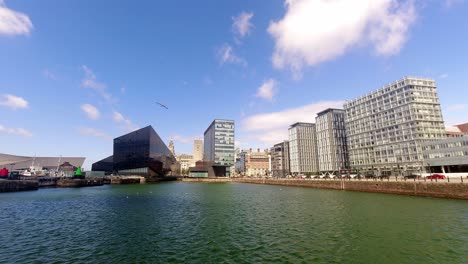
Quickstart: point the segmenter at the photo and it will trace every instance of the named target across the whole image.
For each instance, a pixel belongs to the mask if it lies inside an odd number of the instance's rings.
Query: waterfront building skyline
[[[401,171],[408,175],[424,172],[422,148],[423,141],[445,138],[445,130],[435,80],[431,79],[410,77],[404,78],[355,99],[347,101],[344,105],[346,113],[345,121],[347,134],[350,164],[351,168],[380,175],[392,175]]]

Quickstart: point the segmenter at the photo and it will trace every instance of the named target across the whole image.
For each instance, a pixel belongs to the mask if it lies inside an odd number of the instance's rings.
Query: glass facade
[[[233,120],[221,120],[217,119],[212,122],[209,128],[205,131],[204,136],[204,159],[208,161],[214,161],[215,165],[229,166],[233,166],[235,157],[234,141],[234,137],[235,125]]]
[[[431,141],[428,141],[423,144],[423,155],[426,165],[431,166],[438,166],[461,165],[468,165],[468,135],[464,136]]]
[[[92,164],[92,171],[102,171],[106,173],[107,174],[111,174],[113,171],[113,156],[109,156],[109,157]]]
[[[230,176],[230,171],[229,167],[234,166],[235,157],[234,138],[235,125],[233,120],[229,120],[215,119],[204,133],[204,161],[213,161],[213,168],[217,176]]]
[[[114,139],[113,170],[118,173],[148,176],[165,176],[171,169],[171,165],[175,164],[176,160],[168,148],[151,126],[146,127],[138,130]]]

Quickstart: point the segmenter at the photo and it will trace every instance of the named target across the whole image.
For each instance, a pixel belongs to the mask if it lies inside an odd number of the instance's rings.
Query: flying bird
[[[168,107],[158,102],[156,102],[157,104],[166,109],[168,109]]]

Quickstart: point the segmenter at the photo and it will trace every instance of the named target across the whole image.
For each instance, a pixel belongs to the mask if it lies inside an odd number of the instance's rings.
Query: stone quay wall
[[[26,180],[0,180],[0,193],[3,192],[13,192],[22,191],[37,190],[39,186],[38,181]]]
[[[342,190],[364,192],[395,194],[443,198],[462,199],[468,200],[468,183],[461,183],[410,181],[403,181],[399,182],[393,181],[382,181],[332,180],[278,179],[233,178],[205,178],[191,179],[185,178],[181,180],[187,182],[233,182],[257,184],[263,184],[289,186],[306,187],[324,189]]]
[[[93,179],[89,178],[91,179],[61,179],[57,181],[57,187],[84,187],[99,186],[103,185],[103,179],[99,178]]]

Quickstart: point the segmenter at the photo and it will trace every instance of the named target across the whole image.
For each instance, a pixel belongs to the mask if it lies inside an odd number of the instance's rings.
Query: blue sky
[[[236,123],[236,144],[241,148],[265,148],[286,138],[288,125],[298,121],[313,121],[317,112],[328,107],[339,107],[344,100],[352,99],[408,75],[434,78],[437,83],[446,125],[468,122],[468,36],[465,29],[468,24],[468,0],[422,1],[370,0],[348,1],[305,0],[273,1],[169,1],[47,1],[0,0],[0,152],[21,155],[87,156],[86,166],[113,153],[111,139],[137,128],[152,125],[166,143],[173,137],[177,153],[191,153],[193,139],[200,137],[214,118],[234,119]],[[156,105],[157,101],[169,106],[167,110]]]

